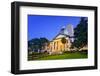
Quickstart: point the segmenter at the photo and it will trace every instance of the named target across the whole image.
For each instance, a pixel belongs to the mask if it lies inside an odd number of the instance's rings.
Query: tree
[[[35,38],[28,41],[28,48],[30,49],[29,52],[30,50],[33,51],[34,50],[36,52],[43,50],[41,49],[46,45],[44,44],[49,42],[48,39],[44,38]]]
[[[47,43],[48,45],[49,41],[49,40],[45,38],[40,38],[40,42],[41,46],[40,44],[40,49],[44,49],[44,47],[46,44]]]
[[[64,36],[61,40],[62,44],[63,42],[64,48],[64,52],[65,50],[66,38]]]
[[[33,39],[29,41],[28,42],[28,47],[31,48],[32,52],[34,50],[36,53],[40,48],[40,39],[36,38]]]
[[[74,46],[78,48],[85,47],[83,46],[87,45],[88,39],[87,41],[88,37],[87,35],[88,29],[88,22],[87,18],[83,17],[82,17],[79,23],[75,29],[74,28],[74,33],[75,39],[73,45]]]

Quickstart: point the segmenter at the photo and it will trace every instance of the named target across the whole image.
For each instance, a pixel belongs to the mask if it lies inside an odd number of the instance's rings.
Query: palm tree
[[[64,48],[64,52],[65,50],[66,38],[64,36],[61,40],[62,44],[63,42]]]

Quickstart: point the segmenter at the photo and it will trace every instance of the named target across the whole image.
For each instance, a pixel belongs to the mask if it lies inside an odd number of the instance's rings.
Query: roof
[[[70,36],[65,34],[60,34],[60,33],[56,35],[53,39],[54,40],[60,35],[62,35],[66,37],[69,37],[70,39]]]
[[[72,36],[68,33],[68,29],[67,29],[64,27],[62,27],[58,34],[51,40],[53,40],[60,38],[66,37],[73,38],[75,37],[73,36]],[[59,38],[57,38],[57,37],[58,37]]]

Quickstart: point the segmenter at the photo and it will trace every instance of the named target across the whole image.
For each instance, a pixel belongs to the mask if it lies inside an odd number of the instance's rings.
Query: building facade
[[[68,28],[67,29],[65,27],[61,28],[60,32],[54,37],[56,38],[51,39],[53,40],[48,43],[50,44],[45,46],[45,50],[47,50],[47,52],[52,53],[61,53],[65,51],[70,51],[70,48],[73,41],[72,42],[72,38],[67,30]],[[65,42],[64,44],[62,40],[63,40],[64,38]],[[72,26],[71,24],[70,28]],[[72,27],[71,30],[73,30]],[[70,29],[69,28],[69,30],[70,30]],[[71,33],[71,35],[72,35],[72,34]]]

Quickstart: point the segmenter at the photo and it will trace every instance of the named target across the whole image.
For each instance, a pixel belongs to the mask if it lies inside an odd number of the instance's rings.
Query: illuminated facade
[[[70,51],[71,43],[72,42],[71,39],[72,38],[68,33],[68,32],[65,27],[63,27],[58,34],[53,40],[49,42],[49,45],[45,46],[45,50],[47,50],[47,52],[56,53],[62,53],[64,51]],[[63,37],[64,38],[66,40],[64,44],[62,41]]]

